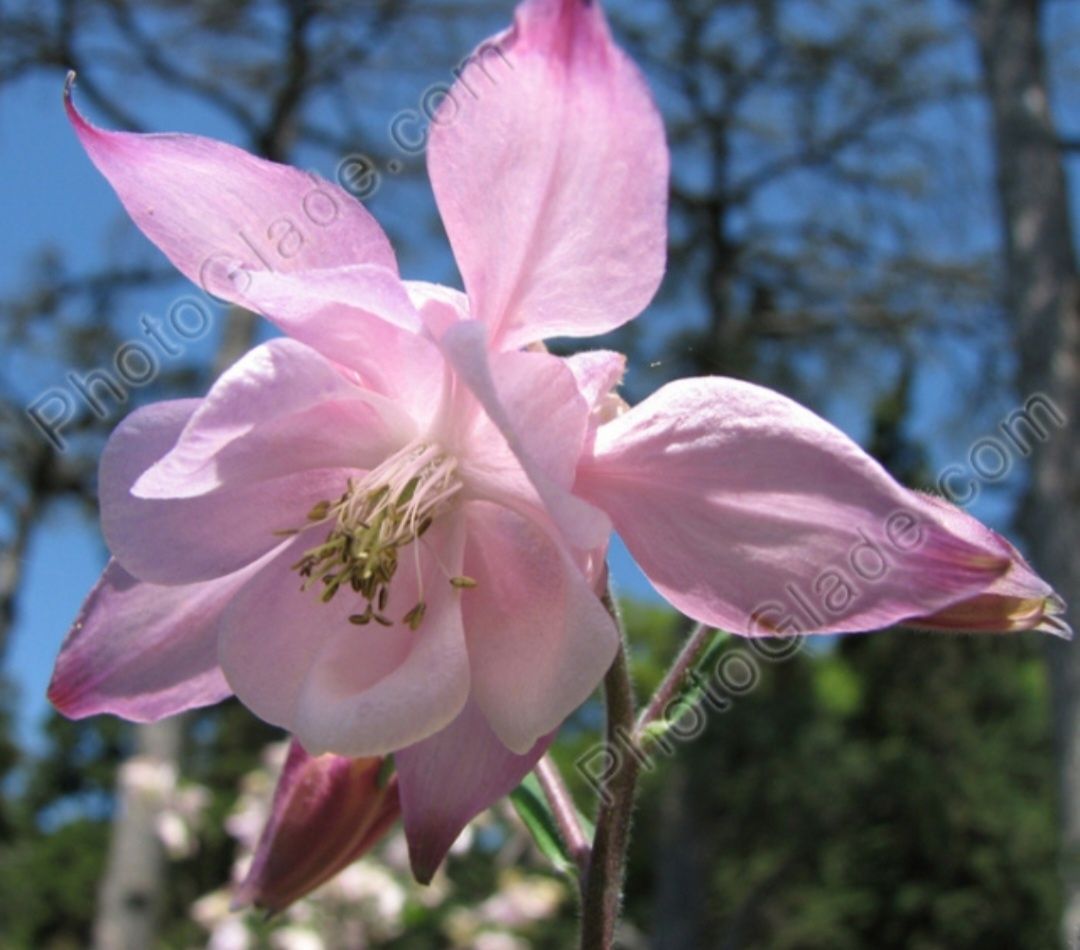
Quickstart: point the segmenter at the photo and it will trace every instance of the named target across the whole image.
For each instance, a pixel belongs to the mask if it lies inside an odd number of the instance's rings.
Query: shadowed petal
[[[939,611],[988,587],[1006,572],[1010,559],[999,547],[981,544],[953,528],[936,505],[900,486],[850,439],[811,412],[767,389],[734,380],[710,378],[676,381],[597,431],[594,457],[583,462],[576,487],[581,494],[604,509],[646,575],[673,604],[693,618],[741,634],[839,632],[878,629]]]
[[[611,618],[581,573],[555,542],[534,524],[504,508],[480,502],[468,506],[468,538],[465,574],[477,580],[477,586],[463,593],[463,606],[472,677],[472,696],[501,741],[514,752],[523,753],[564,720],[592,693],[610,666],[618,646],[618,636]]]
[[[554,734],[544,737],[524,755],[514,755],[500,742],[475,704],[471,700],[452,723],[440,732],[397,753],[395,759],[404,822],[413,872],[419,882],[428,883],[460,832],[478,814],[512,791],[534,767],[550,744]]]
[[[633,318],[646,306],[659,285],[665,263],[668,157],[661,121],[638,70],[613,43],[600,4],[574,0],[529,0],[519,6],[513,29],[482,45],[468,60],[434,118],[428,149],[428,166],[437,202],[473,307],[473,316],[488,324],[498,347],[508,350],[546,337],[591,335],[610,330]]]
[[[332,755],[312,757],[294,740],[276,787],[270,818],[259,840],[250,870],[233,897],[233,910],[252,904],[276,913],[315,889],[372,848],[400,816],[396,778],[381,779],[382,758],[353,759]]]
[[[387,238],[370,214],[349,193],[313,174],[255,157],[230,145],[190,134],[141,134],[105,131],[85,121],[71,102],[72,73],[65,91],[65,105],[75,132],[94,164],[110,183],[134,222],[186,277],[214,295],[237,303],[246,283],[245,270],[299,271],[358,264],[375,264],[396,271],[396,262]]]
[[[217,622],[219,615],[250,574],[251,569],[201,584],[167,587],[138,582],[113,559],[86,600],[57,658],[48,693],[50,701],[66,716],[77,718],[108,712],[140,723],[153,721],[193,708],[213,704],[232,695],[217,662]]]

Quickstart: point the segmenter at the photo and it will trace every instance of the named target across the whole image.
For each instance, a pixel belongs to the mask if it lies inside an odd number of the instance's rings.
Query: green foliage
[[[0,945],[13,950],[65,950],[86,946],[94,914],[99,881],[102,873],[109,829],[106,821],[81,818],[64,823],[50,833],[27,831],[14,844],[4,847],[0,856]]]
[[[511,795],[510,799],[516,811],[542,853],[550,860],[555,869],[562,873],[571,875],[576,874],[576,866],[561,836],[556,822],[535,774],[530,774]]]
[[[125,751],[127,726],[109,717],[89,722],[72,722],[53,715],[45,726],[46,749],[38,758],[21,760],[22,769],[5,777],[10,793],[4,808],[5,835],[0,839],[0,947],[55,950],[85,946],[94,916],[98,885],[104,864],[109,828],[110,803],[117,764]],[[0,746],[11,747],[10,718],[0,714]]]
[[[635,842],[628,908],[644,931],[663,929],[671,913],[699,916],[699,932],[722,935],[715,944],[747,948],[906,948],[1047,947],[1054,943],[1058,909],[1054,835],[1054,785],[1042,658],[1034,641],[951,637],[896,631],[878,636],[852,637],[763,670],[758,687],[723,713],[711,713],[707,733],[649,774]],[[663,908],[654,898],[661,886],[655,868],[674,875],[673,862],[704,878],[701,893]],[[663,790],[679,768],[689,773],[674,816],[663,808]],[[685,842],[679,825],[689,826],[696,844],[672,855]]]

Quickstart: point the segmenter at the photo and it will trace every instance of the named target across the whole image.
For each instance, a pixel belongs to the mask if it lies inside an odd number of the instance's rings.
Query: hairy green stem
[[[621,908],[622,892],[632,813],[640,767],[637,748],[633,748],[625,755],[623,746],[627,743],[634,745],[635,701],[626,655],[622,623],[609,591],[602,597],[620,632],[620,646],[615,659],[604,680],[604,691],[606,710],[606,742],[618,767],[604,784],[596,820],[596,830],[587,872],[583,884],[581,950],[609,950],[612,946]]]

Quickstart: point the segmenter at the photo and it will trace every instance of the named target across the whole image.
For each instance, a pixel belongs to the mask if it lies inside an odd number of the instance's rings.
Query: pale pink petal
[[[408,280],[402,281],[415,308],[422,313],[430,305],[438,305],[453,311],[456,320],[464,320],[470,318],[470,305],[467,295],[461,291],[447,286],[424,281]]]
[[[302,592],[300,576],[290,568],[305,551],[325,540],[326,527],[313,527],[299,536],[240,591],[223,620],[220,661],[233,690],[257,716],[294,732],[308,750],[355,756],[385,754],[437,731],[457,714],[468,692],[468,662],[461,625],[460,597],[438,565],[460,573],[462,541],[459,528],[442,518],[422,539],[419,555],[423,592],[418,589],[413,547],[402,549],[384,614],[395,623],[388,628],[374,622],[358,627],[347,618],[364,610],[363,598],[344,587],[329,603],[321,603],[317,586]],[[401,621],[421,598],[427,605],[426,615],[416,632]]]
[[[605,510],[645,574],[674,605],[696,619],[742,634],[837,632],[877,629],[939,611],[987,587],[1006,572],[1010,561],[999,548],[976,543],[952,528],[937,506],[899,486],[874,460],[834,427],[792,401],[761,387],[729,379],[709,378],[676,381],[597,431],[594,458],[583,461],[576,490]]]
[[[358,756],[388,754],[436,733],[457,717],[469,694],[469,662],[462,623],[461,600],[463,592],[452,587],[444,568],[452,576],[460,575],[464,534],[460,517],[443,516],[420,541],[420,585],[407,566],[414,555],[409,547],[400,552],[401,567],[391,586],[385,615],[396,622],[393,627],[336,625],[312,663],[299,694],[293,731],[309,750]],[[401,619],[421,600],[427,605],[424,620],[414,632]]]
[[[183,274],[210,293],[235,303],[246,282],[240,272],[253,269],[286,272],[371,263],[396,271],[396,260],[385,234],[364,207],[341,188],[310,173],[257,158],[231,145],[193,135],[173,134],[146,135],[102,130],[83,120],[70,101],[71,76],[64,97],[72,126],[94,164],[110,183],[134,222]]]
[[[462,461],[462,470],[473,495],[518,508],[529,507],[536,498],[572,546],[588,551],[604,543],[611,528],[604,515],[569,492],[574,462],[581,450],[588,423],[588,409],[569,370],[557,358],[543,353],[516,353],[488,354],[484,327],[475,320],[453,324],[437,342],[466,390],[456,403],[450,404],[448,426],[473,425],[466,440]],[[471,412],[464,397],[470,394],[481,405],[483,413]]]
[[[665,263],[668,157],[661,120],[638,70],[613,43],[599,3],[582,0],[529,0],[519,6],[514,27],[474,52],[435,116],[428,146],[428,166],[438,205],[477,318],[489,324],[500,348],[514,348],[545,337],[594,335],[633,319],[648,303],[659,285]]]
[[[327,530],[325,525],[313,525],[289,541],[276,556],[264,564],[235,595],[220,624],[219,661],[229,683],[242,702],[258,717],[291,731],[301,684],[320,647],[342,625],[358,635],[367,632],[348,624],[348,616],[356,611],[356,603],[343,591],[327,605],[319,600],[319,588],[313,585],[302,591],[304,580],[293,567],[306,551],[325,541]]]
[[[501,741],[513,752],[527,752],[541,736],[554,729],[593,692],[612,663],[618,646],[618,636],[611,617],[578,569],[544,531],[512,511],[479,501],[469,505],[465,572],[478,586],[463,593],[463,607],[472,676],[472,696]]]
[[[143,583],[133,578],[113,559],[85,601],[57,659],[48,691],[50,701],[65,715],[76,719],[107,712],[138,722],[154,721],[193,708],[212,704],[232,695],[217,662],[217,618],[249,574],[251,569],[201,584],[168,587]]]
[[[422,323],[429,337],[436,340],[443,335],[453,324],[470,319],[471,306],[467,296],[460,291],[442,285],[418,281],[404,281],[410,298],[420,315]]]
[[[395,777],[382,777],[383,760],[377,758],[355,759],[331,755],[312,757],[294,740],[276,787],[270,818],[259,840],[250,869],[234,895],[233,910],[252,904],[276,913],[318,887],[371,849],[401,815]]]
[[[443,361],[432,342],[420,334],[420,315],[427,295],[415,292],[414,282],[402,282],[392,270],[370,264],[291,274],[261,272],[245,274],[246,288],[242,297],[245,305],[264,314],[293,338],[302,341],[331,360],[354,370],[365,388],[393,399],[418,419],[427,418],[437,404],[442,385]]]
[[[307,270],[296,274],[256,271],[243,273],[243,301],[248,308],[263,313],[289,335],[310,345],[341,363],[349,364],[348,354],[354,350],[364,351],[369,343],[369,334],[377,329],[376,321],[383,321],[412,333],[418,332],[421,326],[419,317],[400,278],[394,270],[377,265],[358,264],[344,267]]]
[[[156,403],[133,412],[115,429],[103,452],[99,474],[99,495],[103,532],[111,552],[126,570],[143,581],[165,584],[189,584],[233,573],[282,543],[280,532],[300,527],[314,503],[340,495],[350,473],[320,469],[256,483],[243,484],[196,498],[159,500],[135,497],[130,490],[139,477],[172,448],[200,403],[199,399]]]
[[[460,832],[475,816],[512,791],[535,766],[552,740],[553,735],[546,736],[524,755],[514,755],[496,737],[479,708],[471,699],[452,723],[436,734],[397,753],[395,759],[403,817],[413,873],[421,883],[429,882]]]
[[[228,485],[236,487],[318,468],[372,468],[415,435],[415,428],[406,414],[390,400],[369,392],[347,379],[341,367],[299,342],[277,338],[250,351],[220,377],[180,433],[173,448],[138,478],[132,492],[143,498],[183,498],[202,495]]]
[[[604,350],[581,351],[564,359],[564,363],[571,371],[576,381],[580,394],[592,411],[600,407],[605,399],[622,381],[626,368],[626,356],[617,352]]]
[[[628,410],[629,406],[617,391],[617,387],[621,384],[625,370],[626,358],[621,354],[609,351],[585,351],[566,358],[564,362],[574,375],[579,391],[590,409],[588,440],[592,439],[595,429]]]

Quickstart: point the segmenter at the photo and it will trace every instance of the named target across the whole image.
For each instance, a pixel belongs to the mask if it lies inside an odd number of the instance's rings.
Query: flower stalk
[[[633,807],[640,770],[639,758],[633,754],[623,758],[618,769],[606,782],[602,792],[591,856],[583,885],[583,904],[580,947],[584,950],[607,950],[612,946],[621,908],[622,892]],[[625,650],[625,634],[619,612],[608,590],[602,600],[620,631],[621,643],[615,659],[603,680],[606,712],[606,739],[612,746],[632,735],[635,718],[634,692]]]
[[[682,686],[688,673],[706,652],[715,634],[714,628],[707,624],[696,623],[678,655],[638,718],[634,732],[635,743],[641,743],[649,727],[661,717],[668,705]]]
[[[570,794],[557,767],[549,755],[545,754],[537,764],[536,775],[542,790],[551,808],[553,816],[568,851],[578,868],[583,882],[588,870],[591,852],[591,847],[587,836],[582,826]]]

